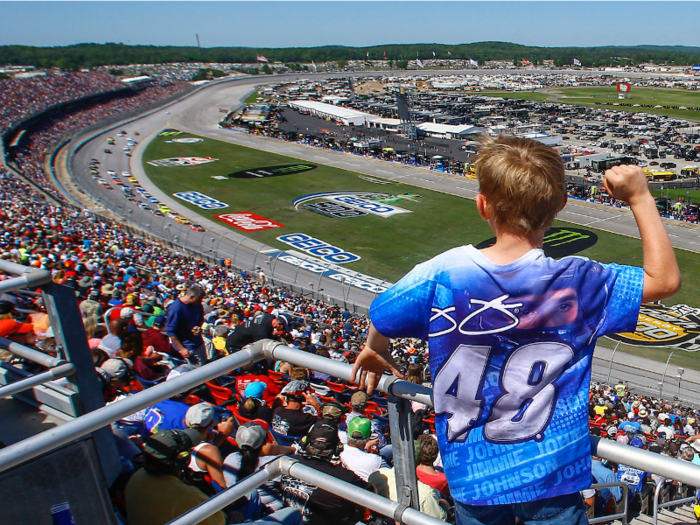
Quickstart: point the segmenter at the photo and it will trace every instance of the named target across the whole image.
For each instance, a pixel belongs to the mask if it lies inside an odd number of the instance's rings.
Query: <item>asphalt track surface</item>
[[[364,313],[377,293],[321,277],[315,273],[271,259],[261,251],[269,248],[226,227],[202,217],[196,220],[208,230],[200,234],[168,218],[153,216],[123,199],[120,186],[111,191],[102,189],[89,175],[88,166],[91,158],[99,159],[101,176],[107,179],[106,170],[128,171],[136,176],[143,187],[157,199],[183,215],[192,218],[194,212],[159,189],[147,178],[142,163],[142,154],[147,144],[164,128],[174,128],[202,136],[320,163],[473,199],[477,192],[476,182],[466,178],[449,176],[423,168],[419,168],[301,145],[218,128],[218,123],[223,115],[218,108],[234,109],[257,86],[265,81],[274,82],[302,77],[296,75],[287,77],[253,78],[212,84],[181,101],[130,123],[111,127],[102,133],[94,132],[94,138],[79,150],[73,160],[73,168],[78,184],[98,202],[94,209],[106,208],[146,231],[176,244],[218,259],[231,257],[237,267],[250,271],[258,266],[277,283],[292,285],[294,289],[324,300],[334,301]],[[616,353],[613,368],[609,373],[611,350],[597,346],[593,366],[593,380],[605,381],[611,373],[611,382],[619,379],[628,380],[634,391],[650,395],[658,395],[663,368],[660,363],[621,352]],[[570,200],[558,218],[584,227],[589,226],[637,238],[638,231],[631,212]],[[673,246],[700,252],[700,227],[671,222],[667,226]],[[691,403],[700,404],[700,373],[688,369],[682,380],[681,399]],[[132,151],[133,157],[127,157],[121,152],[127,138],[115,136],[121,130],[127,130],[127,136],[137,139],[139,143]],[[663,392],[664,398],[676,395],[671,379],[676,373],[676,368],[670,366]],[[305,77],[320,78],[349,75],[343,73]],[[474,70],[473,74],[495,74],[493,70]],[[107,137],[116,138],[116,146],[107,146]],[[639,74],[625,74],[625,76],[654,76]],[[105,148],[112,149],[112,154],[104,153]]]

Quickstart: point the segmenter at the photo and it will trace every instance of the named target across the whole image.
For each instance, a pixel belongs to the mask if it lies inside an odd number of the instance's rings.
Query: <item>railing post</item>
[[[416,469],[411,418],[412,413],[409,401],[389,394],[387,398],[387,404],[392,440],[394,463],[396,474],[396,494],[398,503],[420,510],[417,485],[415,473]]]
[[[669,363],[674,352],[671,352],[668,358],[667,359],[662,377],[662,380],[659,385],[660,389],[659,394],[660,397],[662,397],[663,387],[665,382],[665,378],[667,371]]]
[[[610,385],[610,380],[612,367],[614,359],[615,354],[620,344],[620,342],[618,341],[611,355],[609,368],[608,375],[606,383]]]
[[[88,413],[103,407],[105,403],[103,392],[87,342],[87,338],[74,291],[70,288],[51,282],[42,288],[44,304],[59,348],[65,359],[76,367],[76,373],[69,377],[69,381],[77,386],[82,413]],[[110,485],[122,469],[113,434],[110,427],[104,427],[93,433],[97,450],[104,472]]]

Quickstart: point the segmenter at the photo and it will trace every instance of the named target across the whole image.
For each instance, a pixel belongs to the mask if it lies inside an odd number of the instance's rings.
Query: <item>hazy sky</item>
[[[196,45],[195,33],[199,34],[202,46],[281,47],[335,45],[357,46],[406,43],[434,43],[455,44],[493,40],[540,46],[583,46],[651,44],[700,46],[698,23],[700,16],[700,2],[631,1],[619,2],[497,2],[367,2],[363,1],[269,2],[134,2],[0,2],[0,45],[19,44],[41,46],[56,46],[88,42],[163,45]]]

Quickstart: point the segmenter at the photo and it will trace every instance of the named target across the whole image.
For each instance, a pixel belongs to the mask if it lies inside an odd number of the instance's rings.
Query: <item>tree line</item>
[[[536,64],[548,60],[553,60],[556,66],[572,64],[574,59],[579,60],[584,67],[623,66],[649,62],[668,65],[687,65],[700,64],[700,47],[678,46],[639,46],[625,47],[615,46],[593,47],[536,47],[503,42],[481,42],[469,44],[450,45],[438,44],[411,44],[358,47],[337,46],[274,48],[218,47],[209,48],[166,46],[135,46],[118,43],[96,44],[87,43],[60,47],[0,46],[0,65],[27,65],[42,68],[56,67],[65,70],[134,64],[155,64],[189,62],[228,63],[255,63],[257,54],[265,56],[269,61],[291,64],[332,61],[344,65],[350,60],[374,60],[383,59],[404,63],[416,58],[423,60],[434,58],[460,60],[476,60],[480,65],[490,60],[505,60],[519,63],[524,59]]]

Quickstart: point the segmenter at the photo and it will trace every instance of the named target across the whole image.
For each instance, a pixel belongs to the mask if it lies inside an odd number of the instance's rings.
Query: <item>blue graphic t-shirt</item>
[[[533,250],[508,265],[497,265],[472,246],[455,248],[415,267],[412,271],[374,301],[369,314],[376,329],[386,337],[414,337],[429,341],[438,440],[452,496],[467,505],[487,505],[526,502],[588,489],[591,481],[588,400],[592,354],[596,338],[608,333],[633,331],[636,325],[643,287],[643,269],[633,267],[601,264],[577,257],[568,257],[558,261],[544,256],[542,250]]]

